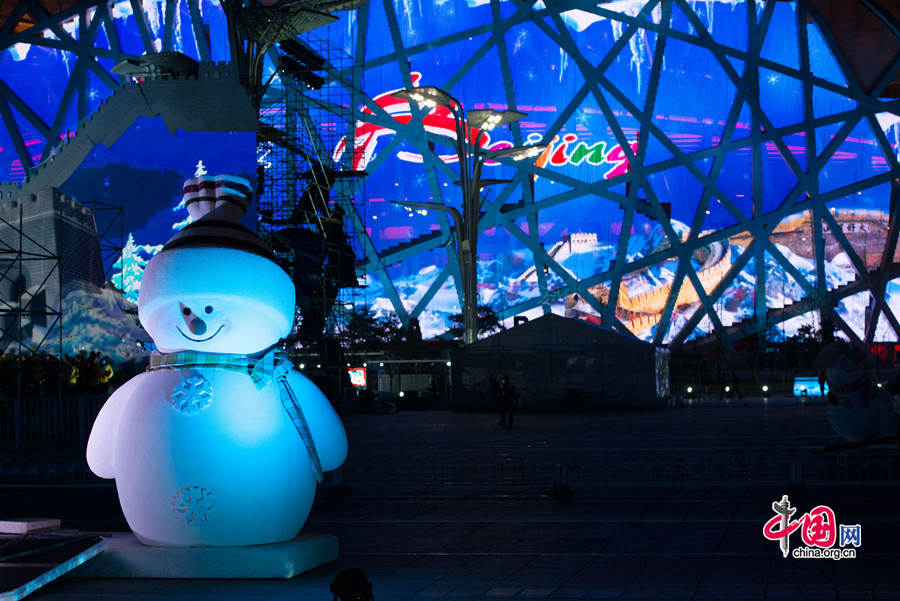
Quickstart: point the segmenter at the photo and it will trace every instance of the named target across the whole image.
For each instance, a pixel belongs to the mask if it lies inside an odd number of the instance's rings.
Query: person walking
[[[732,366],[731,370],[732,380],[732,391],[740,400],[744,400],[744,396],[740,388],[740,380],[735,369]]]
[[[488,379],[489,384],[493,400],[493,405],[499,413],[501,421],[497,421],[497,425],[500,426],[505,425],[505,418],[504,420],[502,393],[503,387],[501,378],[495,374],[491,374]]]
[[[518,393],[508,374],[504,376],[499,395],[499,400],[500,420],[499,425],[510,430],[513,426],[514,413],[519,401]]]

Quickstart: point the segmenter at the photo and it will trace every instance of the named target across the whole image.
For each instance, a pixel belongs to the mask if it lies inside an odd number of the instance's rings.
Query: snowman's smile
[[[225,324],[223,322],[219,327],[214,333],[209,336],[205,338],[193,338],[186,335],[178,325],[176,328],[183,337],[191,341],[196,342],[205,342],[212,339],[214,337],[223,329]]]

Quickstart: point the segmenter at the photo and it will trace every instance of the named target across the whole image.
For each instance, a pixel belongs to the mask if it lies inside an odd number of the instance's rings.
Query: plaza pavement
[[[290,580],[100,580],[63,578],[31,596],[36,601],[264,600],[273,601],[331,599],[327,584],[345,567],[359,567],[369,575],[377,601],[544,599],[612,599],[642,601],[787,600],[900,600],[900,469],[896,444],[817,455],[824,446],[841,442],[826,423],[824,406],[783,399],[720,402],[716,399],[672,408],[643,411],[517,415],[514,430],[500,429],[493,414],[431,411],[345,417],[351,452],[340,476],[345,486],[322,486],[305,530],[337,534],[342,551],[338,560]],[[839,524],[860,524],[862,537],[856,559],[783,559],[777,543],[763,539],[763,524],[774,515],[770,504],[787,494],[800,515],[818,505],[831,506]],[[1,492],[45,509],[58,508],[66,526],[90,530],[123,528],[112,487]],[[564,472],[571,496],[552,495]],[[800,545],[799,535],[793,535],[790,546]]]

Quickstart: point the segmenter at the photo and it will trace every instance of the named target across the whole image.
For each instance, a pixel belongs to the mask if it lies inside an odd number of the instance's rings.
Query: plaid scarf
[[[306,420],[299,402],[288,380],[288,376],[293,366],[283,351],[274,348],[262,357],[252,357],[247,355],[194,351],[190,350],[165,354],[154,351],[151,355],[147,370],[191,368],[218,368],[245,374],[249,376],[259,391],[274,380],[278,387],[281,403],[301,437],[307,450],[311,462],[316,472],[317,481],[322,481],[323,474],[319,457]]]

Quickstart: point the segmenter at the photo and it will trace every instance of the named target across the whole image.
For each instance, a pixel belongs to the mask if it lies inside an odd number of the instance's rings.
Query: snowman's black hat
[[[249,206],[251,194],[249,183],[246,179],[230,175],[207,176],[201,175],[185,181],[183,188],[183,201],[189,213],[195,220],[176,233],[165,245],[161,251],[187,247],[217,247],[238,249],[256,254],[275,262],[275,257],[270,247],[252,231],[239,222]]]

